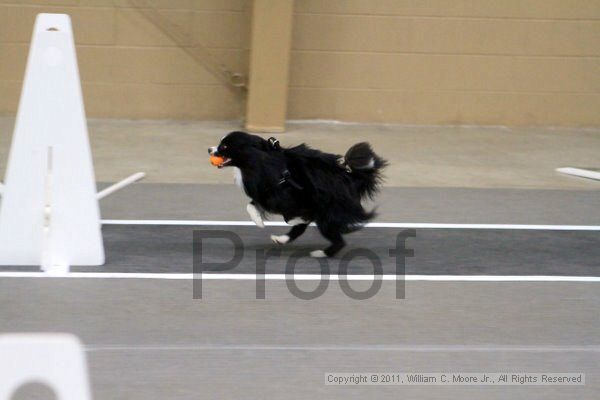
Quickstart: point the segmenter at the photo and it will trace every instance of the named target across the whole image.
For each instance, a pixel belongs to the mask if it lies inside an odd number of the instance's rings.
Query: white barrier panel
[[[0,265],[41,265],[45,271],[67,271],[70,265],[92,266],[105,264],[99,208],[96,196],[96,187],[70,17],[63,14],[39,14],[35,23],[3,190],[0,212]]]
[[[66,334],[9,334],[0,336],[0,400],[10,400],[13,394],[23,385],[34,382],[45,384],[53,390],[58,400],[91,400],[90,387],[84,350],[79,340],[74,336]]]
[[[556,171],[560,173],[566,174],[589,179],[600,180],[600,170],[596,169],[585,168],[569,167],[556,168]]]

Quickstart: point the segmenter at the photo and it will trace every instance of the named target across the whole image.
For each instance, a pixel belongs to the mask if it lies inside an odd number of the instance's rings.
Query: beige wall
[[[600,125],[600,0],[297,0],[291,68],[290,118],[327,118],[331,119],[429,124],[566,125]]]
[[[600,126],[600,0],[296,0],[293,32],[288,115],[290,119],[329,119],[426,124],[455,124]],[[229,89],[128,5],[127,0],[38,0],[14,1],[0,0],[0,113],[15,113],[34,15],[42,11],[70,13],[73,18],[87,110],[90,116],[107,117],[226,119],[243,117],[244,95]],[[148,0],[185,31],[191,44],[198,42],[209,48],[217,58],[231,69],[247,73],[250,0]]]
[[[146,19],[126,0],[30,0],[18,1],[0,0],[0,108],[0,113],[9,114],[16,110],[35,14],[42,12],[64,12],[71,15],[74,31],[87,114],[92,117],[179,119],[237,119],[244,113],[244,96],[240,91],[229,88]],[[225,64],[229,68],[247,73],[249,19],[248,8],[249,0],[146,0],[147,4],[160,8],[161,15],[176,24],[178,31],[184,32],[186,45],[191,46],[197,43],[209,49],[219,63]]]

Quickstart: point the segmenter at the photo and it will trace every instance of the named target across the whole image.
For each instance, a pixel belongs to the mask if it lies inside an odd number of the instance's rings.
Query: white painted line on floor
[[[87,352],[110,351],[236,351],[381,351],[426,352],[534,352],[539,353],[574,352],[600,352],[600,346],[520,346],[498,345],[475,346],[461,345],[349,345],[262,345],[230,345],[226,344],[186,345],[132,345],[109,344],[105,345],[89,345],[84,347]]]
[[[600,226],[590,225],[535,225],[513,224],[468,224],[446,223],[417,223],[374,222],[364,225],[368,228],[413,228],[436,229],[490,229],[513,230],[546,230],[569,231],[600,231]],[[254,222],[250,221],[226,221],[204,220],[115,220],[110,219],[101,221],[105,225],[155,225],[178,226],[255,226]],[[290,226],[282,221],[273,221],[271,222],[265,222],[265,226]]]
[[[391,274],[377,276],[377,279],[385,281],[394,281],[398,279],[408,281],[470,282],[600,282],[600,277],[590,276],[561,276],[529,275],[520,276],[516,275],[413,275],[398,276]],[[52,274],[41,272],[1,271],[0,278],[57,278],[80,279],[145,279],[168,280],[192,280],[195,276],[191,273],[132,273],[110,272],[71,272],[67,274]],[[235,274],[203,273],[202,280],[230,280],[245,281],[268,280],[288,280],[287,274],[267,274],[263,275],[251,274]],[[316,274],[295,274],[294,280],[315,281],[326,279],[333,281],[345,280],[354,281],[370,281],[374,279],[373,275],[349,275],[345,276],[333,275],[328,276]]]

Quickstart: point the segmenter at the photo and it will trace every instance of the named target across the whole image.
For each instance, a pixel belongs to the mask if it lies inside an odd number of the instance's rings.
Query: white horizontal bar
[[[432,229],[487,229],[510,230],[548,230],[571,231],[600,231],[600,226],[590,225],[535,225],[513,224],[468,224],[446,223],[415,223],[374,222],[364,225],[368,228],[409,228]],[[108,219],[101,222],[106,225],[156,225],[179,226],[255,226],[254,222],[250,221],[188,220],[114,220]],[[265,226],[290,226],[282,221],[273,221],[271,222],[265,222]]]
[[[590,276],[579,276],[509,275],[410,275],[401,276],[388,274],[377,276],[377,280],[390,281],[400,280],[411,281],[469,282],[600,282],[600,277]],[[171,280],[190,280],[194,278],[194,273],[123,273],[117,272],[113,273],[95,272],[72,272],[65,274],[50,274],[41,272],[4,271],[0,273],[0,278],[47,278],[92,279],[148,279]],[[278,280],[282,281],[290,279],[286,274],[267,274],[263,275],[251,274],[236,274],[202,273],[202,280],[230,280],[245,281],[268,280]],[[345,276],[333,275],[328,276],[316,274],[295,274],[293,280],[316,281],[327,279],[331,281],[347,280],[352,281],[373,281],[373,275],[349,275]]]
[[[138,172],[108,187],[101,191],[97,195],[97,199],[99,200],[112,194],[117,191],[122,189],[142,179],[146,176],[144,172]]]
[[[284,345],[244,344],[205,344],[173,345],[169,344],[159,345],[108,344],[102,345],[86,345],[85,350],[89,352],[108,351],[209,351],[217,350],[230,351],[349,351],[395,351],[420,353],[431,352],[532,352],[536,353],[579,352],[600,352],[600,346],[590,345],[557,346],[549,345],[542,346],[478,345],[417,345],[413,344],[405,345]]]
[[[571,167],[566,167],[562,168],[557,168],[556,171],[560,173],[581,177],[586,178],[597,180],[600,180],[600,172],[596,171],[579,168]]]

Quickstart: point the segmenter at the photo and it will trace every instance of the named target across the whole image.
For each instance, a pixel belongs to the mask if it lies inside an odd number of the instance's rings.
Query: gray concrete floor
[[[0,284],[0,332],[63,331],[79,335],[86,347],[95,399],[285,398],[351,399],[378,398],[461,399],[600,399],[600,290],[597,283],[506,282],[406,282],[406,300],[395,300],[393,283],[388,281],[374,298],[362,301],[348,299],[333,281],[322,297],[306,302],[291,295],[283,281],[267,282],[265,300],[255,300],[255,282],[211,281],[203,283],[203,300],[193,300],[190,281],[95,279],[0,279]],[[385,190],[380,197],[381,220],[412,222],[521,223],[546,224],[598,224],[598,182],[558,175],[553,168],[567,165],[600,166],[600,130],[558,129],[528,129],[294,124],[280,137],[285,145],[305,141],[321,149],[342,152],[356,141],[369,140],[391,163]],[[98,181],[112,182],[140,169],[148,173],[147,182],[102,201],[104,218],[247,219],[242,207],[246,200],[231,184],[231,173],[209,166],[204,148],[217,142],[224,133],[239,126],[235,123],[90,121],[90,131]],[[501,372],[586,372],[586,387],[325,387],[324,372],[346,372],[431,372],[442,371]],[[0,117],[0,174],[4,168],[13,119]],[[314,288],[315,282],[303,282],[299,287]],[[502,259],[501,250],[486,255]],[[355,282],[357,291],[365,283]]]
[[[284,146],[305,142],[317,148],[336,153],[344,153],[353,143],[368,140],[380,154],[392,162],[386,173],[388,186],[428,187],[518,188],[598,190],[600,183],[594,181],[560,175],[553,170],[563,166],[600,166],[600,130],[588,129],[513,128],[493,127],[458,127],[383,125],[351,125],[290,123],[286,133],[277,135]],[[238,122],[130,121],[123,120],[90,120],[89,129],[98,181],[116,181],[136,171],[145,171],[148,175],[146,182],[179,183],[232,183],[230,171],[216,169],[209,164],[205,148],[216,144],[229,131],[241,128]],[[13,118],[0,118],[0,173],[2,176],[14,122]]]
[[[204,283],[204,300],[192,300],[192,284],[187,281],[12,279],[0,281],[1,331],[63,331],[76,333],[86,345],[95,399],[191,399],[237,398],[252,399],[276,398],[293,399],[387,399],[408,398],[431,399],[597,399],[600,394],[600,348],[597,311],[600,301],[600,292],[595,284],[543,283],[493,283],[407,282],[405,300],[395,300],[393,283],[386,283],[378,295],[369,300],[357,301],[348,298],[333,284],[322,297],[307,302],[291,296],[283,282],[267,282],[266,300],[255,300],[254,282],[214,281]],[[324,372],[418,372],[585,372],[587,386],[577,387],[401,387],[333,387],[324,385]]]
[[[600,196],[596,190],[559,190],[456,188],[384,187],[374,203],[368,207],[378,207],[376,221],[390,222],[437,223],[539,224],[586,225],[600,225]],[[239,220],[249,220],[245,209],[248,199],[238,187],[232,184],[165,184],[139,183],[100,201],[102,214],[104,219]],[[277,216],[272,216],[272,220],[282,220]],[[102,183],[98,187],[103,187],[108,184]]]

